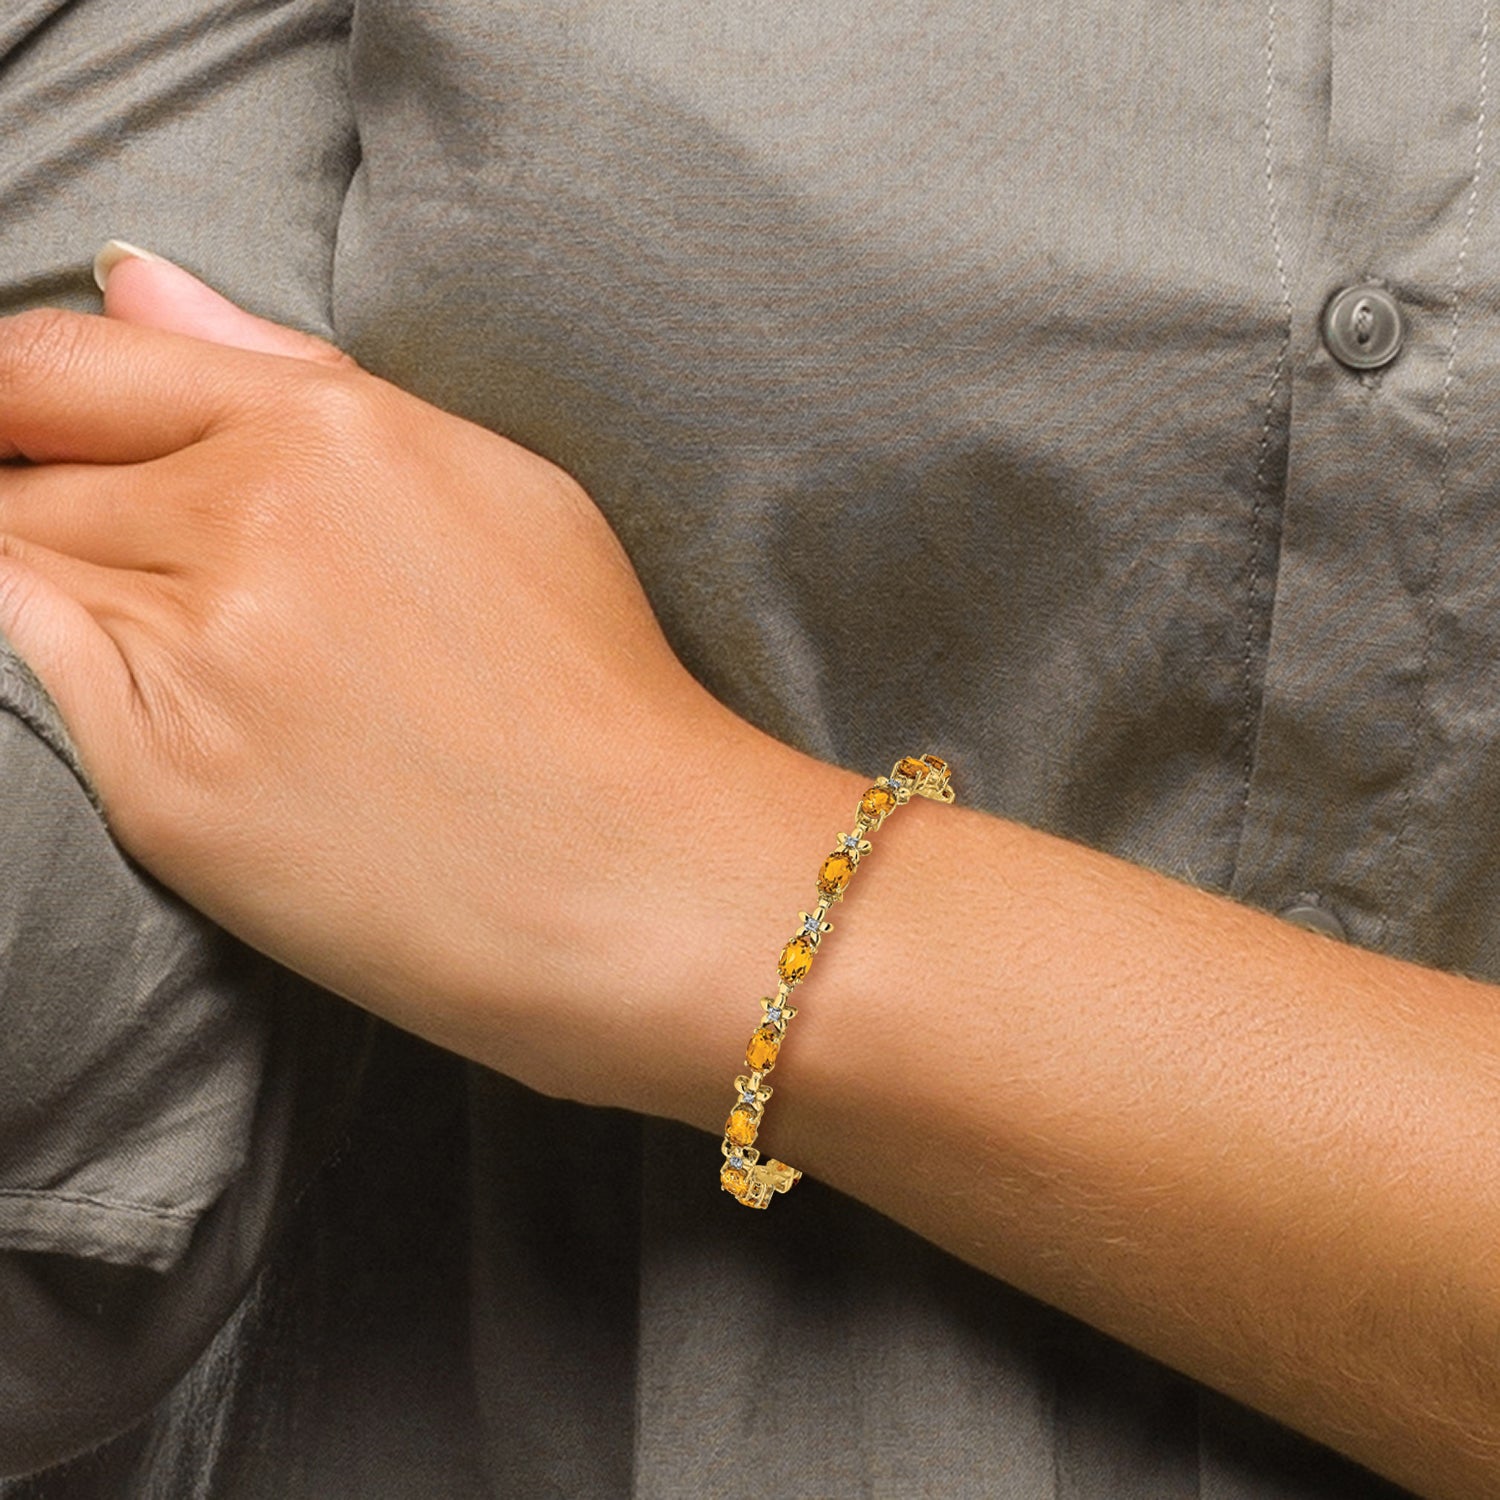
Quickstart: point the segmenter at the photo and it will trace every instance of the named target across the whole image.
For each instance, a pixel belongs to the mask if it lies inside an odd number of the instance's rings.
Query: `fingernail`
[[[152,262],[167,263],[163,257],[119,239],[110,239],[97,253],[93,263],[93,274],[96,284],[101,292],[105,290],[108,277],[113,268],[125,259],[133,258]]]

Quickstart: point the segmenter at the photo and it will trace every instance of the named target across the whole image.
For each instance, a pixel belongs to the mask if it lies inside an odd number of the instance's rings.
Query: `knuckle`
[[[7,563],[23,565],[21,569],[12,567],[5,570],[8,575],[17,578],[31,578],[30,572],[24,570],[24,565],[32,558],[32,551],[29,545],[13,534],[6,532],[0,532],[0,560]]]
[[[39,308],[25,311],[0,321],[0,392],[18,389],[45,377],[54,377],[64,373],[79,360],[91,321],[86,316],[55,308]]]
[[[295,387],[281,393],[275,420],[277,464],[260,474],[272,490],[288,482],[322,484],[342,475],[352,461],[368,461],[369,455],[382,446],[382,434],[366,376],[317,366],[308,366],[296,376]]]
[[[330,367],[308,383],[305,393],[305,414],[317,430],[326,432],[343,433],[361,431],[370,420],[372,404],[371,394],[364,379],[351,379],[346,376],[357,373],[351,364],[347,372],[341,368]]]

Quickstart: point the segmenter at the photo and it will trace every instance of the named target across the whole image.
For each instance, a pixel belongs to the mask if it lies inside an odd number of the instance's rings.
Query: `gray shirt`
[[[1160,2],[775,5],[579,0],[555,6],[367,0],[344,33],[337,5],[163,5],[125,42],[96,1],[11,21],[0,86],[23,127],[0,137],[0,263],[10,304],[89,299],[79,266],[112,233],[178,258],[253,308],[333,335],[371,369],[543,452],[580,477],[622,536],[676,650],[716,695],[771,732],[829,760],[876,770],[915,743],[948,755],[970,802],[1268,908],[1316,907],[1360,945],[1500,979],[1494,897],[1500,581],[1487,535],[1500,327],[1500,201],[1486,148],[1487,5],[1342,3],[1251,10]],[[344,1012],[216,936],[113,854],[49,711],[11,670],[0,776],[19,924],[4,944],[0,1067],[0,1465],[47,1460],[146,1418],[112,1446],[13,1493],[245,1496],[738,1495],[752,1455],[765,1494],[1083,1500],[1325,1500],[1396,1493],[1332,1455],[966,1267],[816,1183],[763,1219],[704,1189],[706,1135],[547,1101],[378,1027],[364,1066]],[[1319,318],[1341,287],[1382,286],[1408,322],[1395,363],[1358,374],[1328,354]],[[86,983],[59,932],[93,934]],[[223,1324],[215,1344],[149,1419],[145,1414]],[[331,1132],[342,1153],[301,1191]]]

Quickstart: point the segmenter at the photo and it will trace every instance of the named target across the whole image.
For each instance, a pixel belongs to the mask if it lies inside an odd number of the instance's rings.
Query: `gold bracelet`
[[[765,1209],[775,1192],[785,1192],[801,1178],[801,1172],[773,1158],[762,1164],[755,1146],[767,1101],[773,1092],[762,1080],[774,1068],[789,1022],[798,1012],[787,1002],[792,991],[805,978],[824,935],[832,929],[825,917],[832,904],[842,899],[858,863],[871,848],[867,835],[878,829],[888,815],[915,795],[946,803],[954,801],[947,763],[933,754],[899,759],[889,776],[878,778],[859,801],[852,833],[838,835],[837,847],[823,860],[817,879],[818,899],[812,911],[800,913],[801,927],[780,953],[778,994],[760,1000],[764,1015],[746,1048],[745,1063],[750,1072],[735,1079],[737,1099],[726,1122],[720,1178],[722,1187],[746,1207]]]

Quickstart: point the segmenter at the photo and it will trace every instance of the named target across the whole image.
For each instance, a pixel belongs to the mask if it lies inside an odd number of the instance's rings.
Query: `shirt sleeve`
[[[6,877],[0,892],[0,1476],[30,1472],[94,1446],[145,1416],[232,1315],[295,1193],[320,1162],[366,1018],[238,944],[147,877],[111,841],[54,708],[26,669],[0,647],[0,849]]]
[[[0,664],[0,840],[7,879],[0,891],[0,1250],[53,1253],[166,1272],[182,1256],[203,1213],[242,1166],[264,1060],[266,1015],[263,1000],[244,991],[245,951],[145,876],[112,844],[49,702],[13,657]]]

